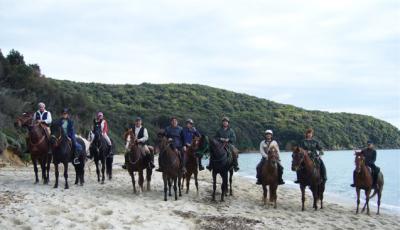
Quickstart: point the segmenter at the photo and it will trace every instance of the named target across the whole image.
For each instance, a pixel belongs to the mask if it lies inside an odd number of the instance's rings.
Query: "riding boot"
[[[353,183],[349,186],[354,187],[355,187],[355,180],[356,176],[356,172],[354,169],[353,174]]]
[[[378,167],[373,164],[373,165],[370,166],[372,171],[372,176],[373,182],[372,187],[375,188],[377,184],[377,180],[379,169]]]
[[[183,151],[181,151],[181,157],[182,169],[182,173],[186,173],[187,169],[186,171],[186,153]]]
[[[237,156],[233,156],[233,163],[232,161],[233,165],[233,168],[236,173],[239,169],[238,165],[238,161]]]
[[[154,154],[152,153],[148,153],[149,162],[148,165],[150,169],[151,169],[155,168],[154,161]]]
[[[261,177],[262,177],[261,174],[262,167],[265,161],[265,159],[263,156],[258,164],[257,163],[256,170],[256,176],[257,180],[256,184],[260,185],[262,184]]]
[[[299,183],[299,173],[300,172],[296,171],[297,179],[293,182],[297,184]]]
[[[123,169],[127,169],[128,159],[128,152],[125,152],[124,157],[125,160],[123,165],[122,166]]]
[[[200,171],[204,170],[204,168],[202,164],[202,160],[201,162],[202,157],[199,157],[197,158],[199,170]]]
[[[283,167],[279,162],[278,164],[278,172],[279,180],[278,184],[281,185],[285,184],[285,182],[283,180]]]
[[[163,170],[160,163],[160,159],[162,158],[162,152],[159,153],[158,162],[159,168],[155,170],[157,171],[160,172],[163,172]]]
[[[79,158],[79,154],[77,150],[76,151],[76,146],[73,146],[76,144],[72,143],[73,147],[72,148],[73,155],[74,157],[73,164],[76,165],[80,164]]]
[[[320,160],[320,167],[321,177],[324,183],[327,181],[327,177],[326,168],[323,161],[322,160],[321,158]]]

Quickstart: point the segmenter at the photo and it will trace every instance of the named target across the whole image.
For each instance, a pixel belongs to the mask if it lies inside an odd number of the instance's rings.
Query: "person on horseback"
[[[134,132],[136,139],[136,143],[138,143],[140,148],[142,148],[146,155],[146,158],[148,162],[148,167],[152,168],[156,167],[154,165],[154,157],[153,152],[152,152],[147,144],[148,138],[149,140],[148,132],[146,128],[142,126],[142,118],[140,117],[136,117],[134,124],[135,125],[131,125],[130,130],[134,131]],[[126,141],[125,149],[127,150],[125,154],[125,164],[121,167],[125,169],[126,169],[126,165],[128,161],[128,157],[129,145],[131,140],[131,136],[129,135],[128,134]]]
[[[46,105],[42,102],[41,101],[38,105],[39,109],[34,113],[32,121],[32,124],[34,124],[37,122],[39,122],[45,130],[46,134],[46,137],[49,138],[51,133],[50,130],[50,126],[52,122],[52,117],[50,111],[48,111],[45,109]]]
[[[183,128],[183,139],[184,143],[183,150],[185,153],[189,147],[190,147],[192,143],[193,137],[200,137],[201,135],[193,125],[194,123],[192,119],[187,119],[186,122],[186,127]],[[197,157],[199,169],[200,171],[204,170],[204,167],[202,166],[201,159],[203,157]],[[186,162],[184,162],[184,166],[186,169]]]
[[[268,153],[271,148],[275,148],[277,150],[278,158],[280,153],[280,152],[278,143],[274,140],[273,139],[273,131],[271,130],[266,130],[264,134],[265,134],[265,140],[261,141],[260,146],[260,152],[262,156],[262,157],[259,163],[256,168],[257,174],[257,180],[256,184],[262,185],[261,184],[261,172],[263,165],[266,161],[268,157]],[[285,184],[282,177],[283,173],[283,168],[279,159],[278,167],[279,183],[280,185]]]
[[[300,143],[300,147],[304,149],[305,150],[307,150],[310,155],[310,157],[316,165],[319,165],[320,169],[320,173],[321,179],[325,182],[327,181],[327,177],[325,165],[320,156],[324,155],[322,148],[319,144],[319,142],[314,139],[313,140],[313,136],[314,132],[312,128],[308,128],[310,129],[307,129],[305,135],[305,139]],[[297,173],[297,179],[294,183],[299,183],[298,178],[299,178]]]
[[[108,122],[104,119],[104,115],[101,111],[97,113],[97,117],[94,121],[93,130],[93,132],[99,131],[97,132],[100,132],[102,136],[103,136],[107,143],[108,151],[109,154],[111,154],[111,149],[112,143],[108,135],[109,130],[108,126]]]
[[[165,128],[165,132],[166,136],[171,144],[170,145],[171,147],[180,157],[182,168],[182,172],[185,173],[186,169],[184,165],[185,159],[184,160],[185,157],[182,150],[183,144],[183,129],[182,127],[178,125],[178,121],[176,117],[172,117],[170,120],[170,124],[169,126]],[[163,169],[160,166],[156,171],[162,172]],[[162,156],[159,156],[159,161],[161,157]]]
[[[222,120],[222,127],[217,131],[215,136],[213,137],[215,138],[222,143],[225,143],[226,145],[225,147],[228,153],[232,156],[233,164],[233,168],[235,172],[239,170],[238,163],[238,155],[239,151],[238,150],[234,145],[236,141],[236,135],[234,131],[230,126],[229,123],[230,121],[228,117],[223,117]],[[209,164],[206,168],[211,171],[212,169],[212,164]]]
[[[79,159],[79,153],[81,152],[82,148],[82,147],[76,140],[74,125],[74,121],[70,118],[69,111],[66,107],[62,111],[61,118],[57,121],[56,122],[57,125],[61,127],[63,132],[71,141],[72,152],[74,157],[73,162],[73,164],[80,164]]]
[[[380,170],[380,168],[379,167],[375,165],[377,154],[376,150],[374,148],[373,142],[369,140],[368,142],[367,140],[367,147],[362,150],[361,153],[364,155],[365,159],[365,165],[369,167],[370,167],[373,181],[372,188],[376,187],[377,180]],[[356,173],[354,170],[353,175],[353,184],[349,185],[352,187],[355,187],[355,182],[354,184]]]

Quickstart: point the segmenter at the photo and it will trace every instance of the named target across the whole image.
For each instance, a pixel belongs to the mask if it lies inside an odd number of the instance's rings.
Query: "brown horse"
[[[262,174],[263,199],[264,205],[267,205],[267,199],[268,191],[267,187],[269,184],[269,197],[268,208],[270,205],[270,203],[274,203],[274,208],[277,208],[277,189],[279,180],[278,171],[278,164],[279,158],[277,150],[275,148],[271,148],[268,152],[268,157],[261,170]]]
[[[364,212],[366,207],[368,216],[369,214],[369,199],[376,195],[377,193],[378,197],[377,204],[378,204],[377,215],[379,215],[380,209],[380,204],[383,188],[384,180],[381,171],[378,175],[376,186],[374,189],[374,194],[370,197],[370,193],[372,189],[373,181],[372,175],[369,168],[365,165],[365,157],[362,152],[355,152],[355,176],[354,181],[356,189],[357,197],[357,204],[356,215],[359,211],[360,197],[360,191],[361,189],[365,190],[365,194],[366,200],[362,212]]]
[[[32,119],[34,113],[25,113],[16,119],[14,126],[18,128],[22,128],[23,127],[28,128],[27,146],[29,150],[34,167],[35,177],[35,184],[39,183],[38,173],[38,169],[37,164],[39,163],[41,167],[42,171],[42,177],[44,185],[49,183],[49,175],[50,167],[52,156],[49,152],[50,148],[50,141],[47,137],[45,130],[47,127],[40,123],[36,123],[32,125]]]
[[[313,161],[309,156],[308,151],[298,147],[295,147],[293,151],[292,158],[292,171],[298,171],[298,178],[302,195],[302,211],[306,210],[304,209],[305,196],[305,188],[308,186],[312,192],[313,196],[313,208],[317,211],[317,201],[320,200],[320,208],[323,209],[323,195],[325,188],[325,182],[321,179],[320,170],[319,166],[315,165]]]
[[[177,188],[179,191],[179,196],[181,196],[181,184],[180,186],[181,180],[181,163],[179,155],[172,147],[171,149],[170,143],[164,133],[159,133],[158,136],[157,144],[160,152],[159,159],[160,166],[163,170],[162,174],[164,185],[164,201],[167,201],[167,190],[169,190],[169,196],[172,196],[171,191],[172,184],[173,182],[173,187],[175,194],[175,201],[178,198],[177,193]]]
[[[127,169],[132,179],[133,191],[136,195],[137,191],[136,190],[136,185],[134,172],[138,172],[138,183],[140,187],[140,191],[143,192],[143,185],[144,181],[143,172],[146,169],[147,190],[150,191],[150,184],[152,172],[152,168],[148,167],[147,161],[145,158],[145,150],[138,144],[137,139],[133,130],[129,129],[124,135],[124,139],[127,140],[127,137],[130,136],[129,149],[127,156]]]
[[[192,144],[187,150],[184,154],[186,154],[187,163],[186,164],[186,172],[183,176],[181,185],[183,190],[183,188],[185,179],[186,179],[186,194],[188,194],[189,190],[191,176],[194,175],[194,177],[197,195],[198,193],[198,159],[196,156],[196,151],[199,147],[201,143],[201,137],[198,137],[194,136],[192,142]]]

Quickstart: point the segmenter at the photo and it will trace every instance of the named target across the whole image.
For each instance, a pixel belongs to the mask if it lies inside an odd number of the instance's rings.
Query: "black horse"
[[[51,140],[51,144],[53,157],[53,161],[55,168],[55,179],[56,179],[55,183],[54,188],[57,188],[58,186],[59,171],[58,166],[61,162],[64,166],[65,189],[69,189],[68,180],[68,164],[71,160],[72,156],[72,144],[68,137],[65,135],[63,130],[61,126],[55,123],[53,123],[51,127],[51,131],[52,135]]]
[[[113,148],[109,149],[109,147],[106,140],[102,135],[100,130],[95,130],[93,134],[95,134],[94,135],[90,148],[91,156],[92,154],[96,167],[96,171],[98,179],[98,182],[100,182],[100,177],[99,160],[101,164],[101,173],[102,177],[101,179],[101,183],[104,184],[105,178],[105,170],[108,177],[110,181],[112,178],[112,174],[113,152]],[[111,145],[114,146],[114,144]]]
[[[216,181],[217,174],[221,174],[220,175],[222,179],[221,190],[221,201],[224,201],[224,196],[227,194],[228,190],[228,172],[230,171],[230,167],[232,163],[232,159],[230,159],[224,143],[220,143],[218,140],[214,139],[213,138],[210,142],[210,165],[212,165],[213,188],[212,200],[215,201]]]
[[[79,164],[73,164],[75,169],[76,175],[75,184],[78,184],[83,185],[84,183],[84,177],[85,171],[84,171],[86,160],[86,147],[85,143],[82,138],[78,137],[76,137],[76,140],[78,144],[82,147],[82,149],[78,151],[78,154]]]

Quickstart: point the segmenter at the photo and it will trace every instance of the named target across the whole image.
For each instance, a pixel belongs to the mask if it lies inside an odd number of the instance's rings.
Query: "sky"
[[[24,54],[26,63],[37,63],[47,77],[77,81],[115,84],[166,83],[196,83],[222,88],[308,109],[335,112],[346,112],[370,115],[386,121],[400,128],[400,1],[371,0],[353,1],[286,1],[254,0],[250,1],[184,0],[154,1],[108,0],[14,1],[0,0],[0,48],[5,55],[13,48]]]

